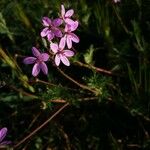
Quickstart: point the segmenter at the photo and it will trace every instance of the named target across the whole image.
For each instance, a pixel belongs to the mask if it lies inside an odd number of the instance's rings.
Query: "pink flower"
[[[45,75],[48,74],[48,69],[46,64],[45,63],[47,60],[48,62],[49,56],[47,53],[40,53],[39,50],[34,47],[32,48],[32,52],[35,57],[28,57],[23,60],[24,63],[27,64],[31,64],[35,63],[32,70],[32,74],[33,76],[37,76],[39,73],[41,69],[42,71]]]
[[[7,130],[8,131],[6,127],[5,127],[1,129],[0,130],[0,146],[5,145],[11,144],[11,141],[3,141],[7,134]]]
[[[61,61],[64,65],[69,66],[70,64],[69,59],[68,61],[68,57],[72,57],[74,54],[74,52],[70,50],[64,50],[65,44],[65,39],[63,38],[61,38],[59,45],[59,47],[57,43],[51,43],[50,46],[51,50],[54,52],[55,56],[55,63],[58,67]]]
[[[78,25],[78,21],[74,21],[74,23],[72,24],[66,24],[65,29],[65,34],[64,39],[65,37],[65,42],[67,43],[67,47],[70,49],[72,46],[72,42],[79,43],[79,39],[78,36],[71,32],[74,31],[77,29]]]
[[[61,5],[61,16],[65,23],[70,24],[72,24],[74,22],[71,18],[71,17],[74,13],[74,11],[75,10],[71,9],[66,12],[65,13],[65,9],[64,5]]]
[[[117,3],[121,1],[122,0],[113,0],[114,3]]]
[[[53,21],[47,17],[43,17],[42,22],[43,20],[43,26],[45,26],[45,27],[41,32],[41,37],[43,37],[47,36],[48,40],[51,41],[55,36],[58,37],[62,37],[62,33],[60,29],[58,28],[62,23],[62,19],[58,18],[54,19]]]

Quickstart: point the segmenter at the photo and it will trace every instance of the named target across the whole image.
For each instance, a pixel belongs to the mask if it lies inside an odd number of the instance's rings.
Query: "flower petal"
[[[66,23],[64,31],[67,32],[71,32],[71,25],[67,24]]]
[[[57,18],[52,21],[53,26],[57,27],[61,25],[63,22],[63,20],[59,18]]]
[[[58,51],[58,44],[56,43],[51,43],[50,46],[51,50],[55,53],[59,52]]]
[[[76,30],[78,26],[79,22],[78,24],[78,21],[74,21],[65,25],[65,32],[71,32]]]
[[[40,65],[41,64],[37,63],[33,66],[32,73],[32,75],[35,77],[39,74],[40,70]]]
[[[79,43],[79,39],[78,36],[73,33],[70,33],[71,37],[71,40],[76,43]]]
[[[1,129],[0,132],[0,142],[2,142],[5,137],[7,133],[7,128],[5,127]]]
[[[71,26],[71,31],[75,31],[78,27],[79,23],[78,21],[74,21],[73,25],[72,23]]]
[[[64,65],[69,66],[70,66],[70,63],[67,57],[61,54],[60,53],[60,58]]]
[[[50,56],[46,53],[42,53],[40,57],[42,61],[48,61],[49,57]]]
[[[60,62],[60,58],[58,54],[56,54],[55,58],[55,62],[56,66],[59,66]]]
[[[64,50],[63,54],[67,57],[71,57],[74,56],[74,52],[70,50]]]
[[[56,28],[53,30],[53,34],[54,33],[56,37],[62,37],[62,33],[61,30],[60,30]]]
[[[34,57],[28,57],[24,59],[23,62],[25,64],[31,64],[36,63],[34,62],[38,59]]]
[[[59,48],[62,50],[63,50],[65,46],[66,38],[64,37],[62,38],[61,39],[59,44]]]
[[[67,19],[66,17],[65,22],[70,25],[74,23],[74,21],[72,19],[68,18]]]
[[[42,20],[44,26],[48,26],[51,25],[51,19],[47,17],[43,17]]]
[[[71,32],[76,30],[79,24],[78,21],[74,21],[74,22],[70,24],[69,23],[70,27]]]
[[[49,29],[47,27],[43,29],[40,34],[42,36],[40,37],[44,37],[47,36]]]
[[[65,9],[64,5],[61,5],[61,15],[63,19],[65,14]]]
[[[48,40],[51,41],[54,37],[54,32],[53,34],[50,30],[47,35]]]
[[[65,13],[65,17],[71,17],[74,13],[74,11],[75,10],[71,9],[69,10]]]
[[[46,76],[48,74],[48,70],[47,65],[43,62],[39,64],[42,71]]]
[[[69,35],[67,35],[66,39],[67,45],[69,49],[72,47],[72,42],[71,38],[73,38]]]
[[[37,48],[36,47],[32,47],[32,52],[35,57],[39,57],[41,54]]]

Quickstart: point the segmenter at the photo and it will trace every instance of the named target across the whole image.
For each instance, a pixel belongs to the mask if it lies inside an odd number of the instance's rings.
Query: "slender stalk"
[[[37,96],[32,94],[24,91],[21,89],[19,89],[14,86],[11,85],[7,87],[9,87],[9,88],[22,94],[26,96],[28,96],[34,99],[37,99],[39,97]]]
[[[124,30],[127,34],[131,34],[131,33],[127,28],[126,26],[123,22],[121,18],[116,9],[114,5],[112,5],[114,11],[120,23]]]
[[[46,125],[54,118],[63,110],[70,104],[68,103],[65,104],[51,116],[49,117],[51,118],[49,118],[37,128],[24,138],[18,143],[13,147],[16,148],[26,141],[26,140],[30,138],[41,129]]]
[[[75,84],[81,88],[89,91],[95,94],[96,95],[98,95],[98,90],[97,89],[93,89],[89,87],[78,82],[65,73],[59,68],[57,66],[58,71],[65,77]]]
[[[85,97],[77,99],[77,101],[81,102],[85,101],[96,100],[98,98],[96,97]],[[49,102],[56,103],[66,103],[67,101],[68,100],[59,99],[56,99],[52,100],[48,100]]]
[[[45,81],[41,80],[37,78],[36,78],[35,82],[44,84],[50,86],[58,86],[58,85]]]
[[[37,78],[36,78],[35,82],[44,84],[50,86],[56,87],[60,87],[66,89],[78,92],[82,92],[77,89],[75,89],[63,86],[60,84],[59,85],[57,84],[58,85],[48,82],[49,81],[44,81]],[[33,81],[32,80],[32,82],[33,82]]]
[[[75,61],[75,64],[80,66],[83,67],[90,69],[92,69],[96,71],[97,72],[103,73],[111,76],[115,75],[118,76],[122,76],[117,74],[116,74],[110,71],[100,68],[87,64],[85,64],[79,61]]]

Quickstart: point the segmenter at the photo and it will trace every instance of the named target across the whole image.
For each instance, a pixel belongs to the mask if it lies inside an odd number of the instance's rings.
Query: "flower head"
[[[71,9],[66,12],[65,9],[64,5],[61,5],[61,16],[65,23],[70,24],[72,24],[74,22],[71,18],[74,13],[74,11],[75,10]]]
[[[39,50],[34,47],[32,48],[32,52],[35,57],[28,57],[23,60],[24,63],[27,64],[31,64],[35,63],[32,70],[32,74],[33,76],[37,76],[39,73],[41,69],[43,73],[46,74],[48,73],[48,69],[46,64],[45,63],[47,60],[48,62],[49,56],[47,53],[40,53]]]
[[[55,63],[58,67],[61,61],[64,65],[69,66],[70,64],[69,59],[68,61],[68,57],[72,57],[74,54],[74,52],[70,50],[64,50],[65,44],[65,38],[61,38],[59,45],[56,43],[51,43],[50,46],[51,50],[54,52],[55,56]]]
[[[64,35],[65,39],[65,43],[66,42],[69,49],[72,47],[72,42],[79,43],[79,39],[78,36],[73,33],[72,32],[76,30],[78,26],[78,21],[74,21],[74,23],[70,25],[68,24],[66,24],[65,29],[65,37]]]
[[[3,141],[7,134],[7,128],[5,127],[1,129],[0,130],[0,146],[5,145],[7,145],[11,143],[11,141]]]
[[[55,18],[57,19],[52,20],[47,17],[43,17],[42,22],[43,22],[43,26],[45,27],[41,32],[41,37],[43,37],[47,36],[48,40],[51,41],[55,36],[58,37],[62,37],[62,33],[60,29],[58,27],[62,24],[62,20],[59,18]]]

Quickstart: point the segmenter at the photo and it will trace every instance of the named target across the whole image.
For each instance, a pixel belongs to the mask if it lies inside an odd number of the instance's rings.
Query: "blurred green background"
[[[9,129],[7,139],[12,140],[14,149],[33,150],[149,150],[150,148],[150,91],[150,0],[121,0],[121,2],[115,4],[112,0],[82,0],[72,1],[66,0],[62,1],[50,0],[37,0],[33,1],[21,0],[1,0],[0,3],[0,128],[5,126]],[[32,65],[24,65],[22,61],[25,56],[30,56],[32,46],[38,46],[44,52],[48,46],[40,36],[40,33],[43,28],[41,19],[44,15],[50,18],[56,18],[60,13],[60,5],[64,3],[66,10],[71,8],[75,10],[74,19],[79,21],[79,27],[76,33],[80,38],[80,44],[73,44],[77,55],[71,59],[71,67],[60,66],[61,70],[57,69],[51,61],[48,65],[49,71],[48,77],[41,74],[37,78],[31,77]],[[52,115],[63,106],[66,101],[70,104],[45,126],[34,135],[21,144],[18,143],[47,120]],[[60,102],[57,100],[65,100]]]

